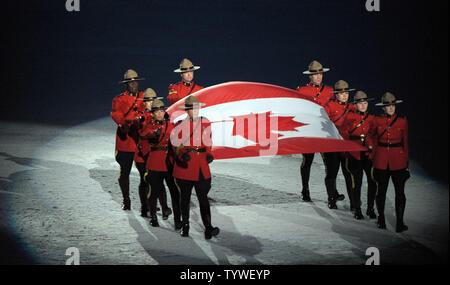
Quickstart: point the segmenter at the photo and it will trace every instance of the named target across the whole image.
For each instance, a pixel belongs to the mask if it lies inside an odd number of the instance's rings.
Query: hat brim
[[[303,74],[309,75],[322,73],[327,72],[331,69],[327,68],[324,68],[320,71],[316,71],[312,72],[309,70],[303,72]]]
[[[136,78],[126,79],[122,81],[119,81],[119,84],[126,83],[134,81],[140,81],[145,80],[145,78],[141,78],[140,77]]]
[[[160,100],[165,98],[163,97],[152,97],[150,98],[140,98],[137,100],[143,100],[144,102],[147,101],[158,99]]]
[[[193,106],[189,106],[187,107],[184,105],[179,106],[180,109],[186,109],[184,110],[193,109]],[[195,106],[202,107],[206,105],[207,104],[203,103],[199,103],[194,105],[197,105]]]
[[[149,111],[153,112],[159,110],[164,110],[165,111],[169,108],[165,106],[163,107],[151,108],[151,110]]]
[[[383,103],[383,102],[375,104],[375,106],[386,106],[398,104],[403,102],[403,100],[395,100],[397,101],[387,103]]]
[[[355,100],[354,99],[353,104],[355,104],[359,102],[367,101],[371,101],[375,99],[373,98],[365,98],[361,99]]]
[[[193,71],[200,69],[200,66],[193,66],[193,68],[191,69],[186,70],[182,70],[179,68],[174,70],[173,72],[178,73],[183,73]]]
[[[335,94],[339,93],[348,92],[355,91],[356,89],[351,88],[349,89],[342,90],[329,92]]]

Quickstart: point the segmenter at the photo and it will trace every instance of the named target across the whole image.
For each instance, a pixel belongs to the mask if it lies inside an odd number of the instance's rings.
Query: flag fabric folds
[[[278,86],[260,83],[244,82],[230,82],[209,87],[199,91],[192,95],[206,105],[200,109],[199,115],[211,121],[212,149],[215,159],[220,159],[259,156],[268,156],[307,153],[355,151],[366,150],[355,142],[343,139],[322,106],[293,90]],[[170,107],[167,111],[170,115],[173,123],[186,118],[186,112],[178,107],[184,104],[183,98]]]

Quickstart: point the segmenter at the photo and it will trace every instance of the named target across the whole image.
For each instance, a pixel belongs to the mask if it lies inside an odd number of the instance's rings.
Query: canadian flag
[[[278,86],[260,83],[242,82],[229,82],[205,88],[193,94],[200,102],[206,105],[200,109],[199,115],[211,121],[212,149],[215,159],[220,159],[259,156],[268,156],[307,153],[355,151],[367,150],[355,142],[343,139],[322,106],[293,90]],[[187,115],[185,111],[178,107],[184,104],[183,98],[167,109],[173,123],[185,119]]]

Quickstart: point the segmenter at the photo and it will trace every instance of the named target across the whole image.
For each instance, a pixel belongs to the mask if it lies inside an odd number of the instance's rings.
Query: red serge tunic
[[[358,111],[350,111],[345,117],[344,121],[341,126],[339,131],[342,137],[347,140],[354,140],[359,142],[363,146],[369,147],[369,146],[373,147],[373,141],[369,135],[369,131],[373,123],[373,119],[374,117],[366,112],[362,113]],[[361,160],[361,151],[355,152],[348,152],[352,157],[358,160]],[[371,155],[368,157],[371,158]]]
[[[345,119],[345,116],[351,111],[356,111],[356,107],[352,104],[347,103],[343,104],[338,102],[334,99],[332,99],[324,107],[331,121],[334,123],[338,130],[339,130]]]
[[[181,82],[176,83],[169,85],[169,89],[168,100],[171,104],[173,104],[179,100],[204,88],[194,82],[193,82],[189,85],[181,81]]]
[[[142,163],[146,162],[148,155],[150,151],[150,144],[148,140],[140,137],[137,145],[137,149],[135,153],[134,161],[137,163]],[[144,121],[139,123],[138,126],[139,134],[145,129],[147,125],[152,123],[153,119],[153,115],[149,110],[148,112],[147,110],[143,113],[138,114],[146,119]]]
[[[373,126],[370,131],[370,134],[375,145],[373,163],[374,168],[385,170],[389,167],[389,170],[399,170],[407,168],[409,159],[408,144],[408,123],[406,118],[394,114],[393,116],[384,115],[375,117],[374,120]],[[385,131],[388,127],[390,126],[387,131]]]
[[[152,124],[147,124],[145,128],[140,132],[142,137],[148,140],[150,147],[151,147],[146,164],[146,170],[166,172],[168,171],[166,160],[168,153],[168,146],[170,138],[171,133],[173,128],[173,123],[169,121],[157,121]],[[156,135],[157,129],[161,129],[160,134]]]
[[[194,181],[199,181],[200,170],[201,171],[205,180],[211,178],[210,168],[207,162],[206,155],[208,154],[212,155],[211,150],[212,143],[211,134],[211,123],[205,118],[201,117],[194,121],[190,120],[189,117],[184,120],[176,124],[172,132],[171,139],[171,143],[174,148],[174,152],[178,160],[182,160],[183,154],[188,153],[190,157],[190,161],[187,162],[187,168],[184,168],[175,162],[173,173],[173,176],[178,179]]]
[[[122,93],[118,96],[113,99],[112,103],[112,107],[111,116],[112,118],[118,126],[116,133],[116,142],[115,147],[116,151],[131,152],[135,152],[137,148],[136,144],[138,140],[137,126],[129,122],[134,120],[137,116],[137,112],[145,110],[145,107],[142,100],[143,96],[143,92],[138,92],[138,95],[136,96],[131,95],[128,91]],[[125,133],[122,130],[124,126],[129,126],[129,131]]]
[[[311,83],[310,83],[305,86],[297,87],[297,91],[301,94],[310,98],[315,102],[321,105],[321,106],[325,106],[328,101],[333,98],[333,88],[322,84],[319,86],[315,86]]]

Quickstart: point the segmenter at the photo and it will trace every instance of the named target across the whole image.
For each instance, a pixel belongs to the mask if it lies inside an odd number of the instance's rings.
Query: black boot
[[[340,194],[336,189],[336,195],[335,193],[336,197],[336,200],[339,201],[343,201],[345,199],[345,195],[344,194]]]
[[[118,181],[122,194],[123,198],[122,209],[125,210],[131,210],[131,204],[129,194],[129,179],[119,178]]]
[[[302,193],[302,200],[306,202],[312,202],[311,198],[310,197],[310,193],[308,188],[303,188]]]
[[[156,215],[152,215],[150,221],[151,226],[154,227],[159,227],[159,223],[158,222],[157,217]]]
[[[141,207],[141,217],[148,217],[148,211],[147,207]]]
[[[386,227],[385,218],[383,216],[379,216],[378,219],[377,223],[377,227],[381,229],[386,229]]]
[[[169,216],[170,215],[172,214],[172,210],[168,207],[167,208],[162,210],[163,215],[161,216],[163,216],[163,220],[167,220]]]
[[[188,237],[189,235],[189,224],[187,223],[183,223],[181,228],[180,235],[183,237]]]
[[[128,200],[124,200],[122,204],[122,209],[125,210],[131,210],[131,203],[129,199]]]
[[[214,236],[217,236],[219,234],[220,230],[218,227],[214,227],[210,226],[206,228],[205,231],[204,236],[205,234],[205,239],[211,239],[213,235]]]
[[[337,196],[337,200],[339,201],[343,201],[345,199],[345,195],[343,194],[341,194],[337,192],[336,194]]]
[[[175,230],[179,230],[181,229],[183,224],[182,223],[181,221],[174,221],[174,226]]]
[[[336,201],[333,197],[332,199],[329,199],[328,202],[328,208],[331,209],[338,209],[337,204],[336,206]]]
[[[355,219],[359,220],[364,219],[363,215],[360,208],[359,209],[355,209],[354,216]]]
[[[335,192],[336,194],[336,192],[333,185],[333,182],[329,180],[325,179],[325,184],[328,196],[328,207],[331,209],[337,209],[336,200]]]
[[[403,201],[396,203],[396,232],[402,232],[408,230],[408,227],[404,224],[403,219],[404,212],[405,208],[405,202]]]
[[[302,187],[302,200],[307,202],[311,202],[310,194],[309,189],[309,185],[310,171],[311,167],[309,166],[310,167],[305,166],[306,160],[308,160],[309,155],[308,154],[306,158],[304,155],[302,164],[300,168]]]
[[[371,209],[367,209],[366,213],[367,217],[368,215],[370,219],[375,219],[377,218],[377,214],[376,216],[375,212],[373,208]]]
[[[141,216],[144,217],[148,217],[147,212],[148,212],[147,199],[148,190],[148,186],[146,183],[142,183],[141,181],[141,184],[139,186],[139,194],[141,205]]]
[[[396,228],[396,232],[401,233],[399,232],[407,231],[408,229],[408,227],[406,225],[402,224],[397,224]]]

